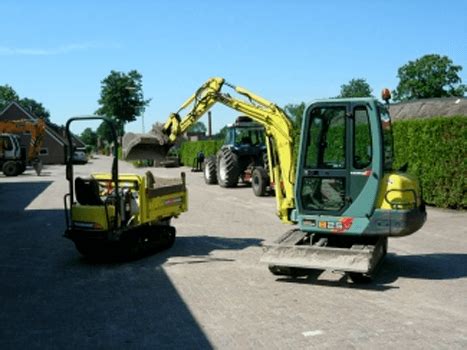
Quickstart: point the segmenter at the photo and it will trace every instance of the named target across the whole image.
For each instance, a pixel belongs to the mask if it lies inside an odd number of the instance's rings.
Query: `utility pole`
[[[208,111],[208,136],[210,140],[212,136],[212,120],[211,111]]]

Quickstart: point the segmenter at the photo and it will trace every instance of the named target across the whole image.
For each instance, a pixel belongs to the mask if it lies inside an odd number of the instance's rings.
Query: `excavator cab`
[[[312,269],[324,270],[329,269],[346,272],[354,282],[368,281],[376,270],[386,253],[388,236],[407,236],[422,227],[426,219],[425,207],[421,197],[421,191],[416,179],[405,173],[393,170],[393,143],[390,117],[386,106],[371,98],[318,100],[306,108],[302,125],[301,144],[296,174],[295,193],[296,208],[292,212],[290,220],[298,224],[298,228],[287,232],[273,243],[265,246],[265,252],[261,260],[269,264],[270,271],[276,275],[298,275]]]
[[[302,130],[302,145],[300,152],[295,193],[297,207],[295,216],[302,230],[324,233],[336,233],[350,235],[372,235],[401,236],[409,234],[419,229],[425,221],[425,213],[420,194],[420,189],[416,179],[392,169],[393,151],[391,121],[386,107],[374,99],[362,99],[317,101],[306,109]]]

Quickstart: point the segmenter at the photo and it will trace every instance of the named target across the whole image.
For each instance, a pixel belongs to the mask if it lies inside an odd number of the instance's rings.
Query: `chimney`
[[[212,136],[212,118],[211,111],[208,111],[208,138],[211,138]]]

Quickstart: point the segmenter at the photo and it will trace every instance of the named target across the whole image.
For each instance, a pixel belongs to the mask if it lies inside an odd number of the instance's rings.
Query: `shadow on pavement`
[[[379,274],[381,276],[376,280],[382,283],[389,283],[394,281],[401,277],[413,279],[440,280],[447,280],[467,277],[467,254],[443,253],[416,255],[406,255],[402,256],[390,253],[386,257]]]
[[[17,212],[21,213],[26,207],[52,183],[52,181],[38,181],[36,182],[0,182],[0,207],[2,212],[2,216],[7,212]]]
[[[2,309],[0,313],[0,349],[19,348],[112,348],[148,348],[152,349],[171,348],[188,349],[192,348],[211,349],[211,343],[161,265],[171,257],[189,257],[197,262],[216,260],[208,256],[213,250],[226,249],[239,250],[259,243],[258,239],[229,239],[209,236],[179,237],[173,247],[169,250],[131,262],[115,264],[96,264],[83,259],[70,241],[62,237],[65,227],[63,210],[24,210],[30,203],[49,186],[51,182],[0,183],[0,219],[3,223],[0,232],[0,269]]]
[[[308,276],[294,278],[290,277],[279,277],[277,281],[282,282],[308,284],[323,286],[380,291],[384,291],[400,287],[389,285],[394,282],[399,278],[434,280],[449,280],[467,277],[467,254],[459,254],[447,253],[416,255],[399,256],[390,252],[383,261],[381,266],[370,283],[364,283],[360,284],[350,282],[345,274],[342,273],[341,278],[334,280],[318,279],[322,272],[318,270],[311,270]]]

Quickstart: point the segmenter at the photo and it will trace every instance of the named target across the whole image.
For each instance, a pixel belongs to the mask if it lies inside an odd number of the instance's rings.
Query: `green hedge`
[[[419,178],[423,191],[424,199],[428,204],[446,208],[467,208],[467,116],[457,117],[439,117],[424,119],[401,120],[394,122],[394,137],[395,159],[394,165],[396,169],[408,162],[409,168],[408,172],[415,175]],[[187,166],[192,166],[193,160],[199,151],[203,151],[208,156],[215,154],[224,142],[220,140],[211,141],[186,142],[182,144],[180,153],[183,163]]]
[[[467,208],[467,202],[466,190],[467,186],[466,180],[467,174],[467,117],[438,117],[427,119],[419,119],[399,121],[394,123],[395,168],[399,167],[408,162],[409,172],[419,177],[423,191],[424,199],[428,204],[446,208]]]
[[[182,163],[186,166],[192,166],[194,159],[197,155],[199,151],[202,151],[206,157],[216,154],[217,152],[223,144],[223,140],[205,140],[207,141],[186,142],[182,143],[180,150],[180,155]]]

